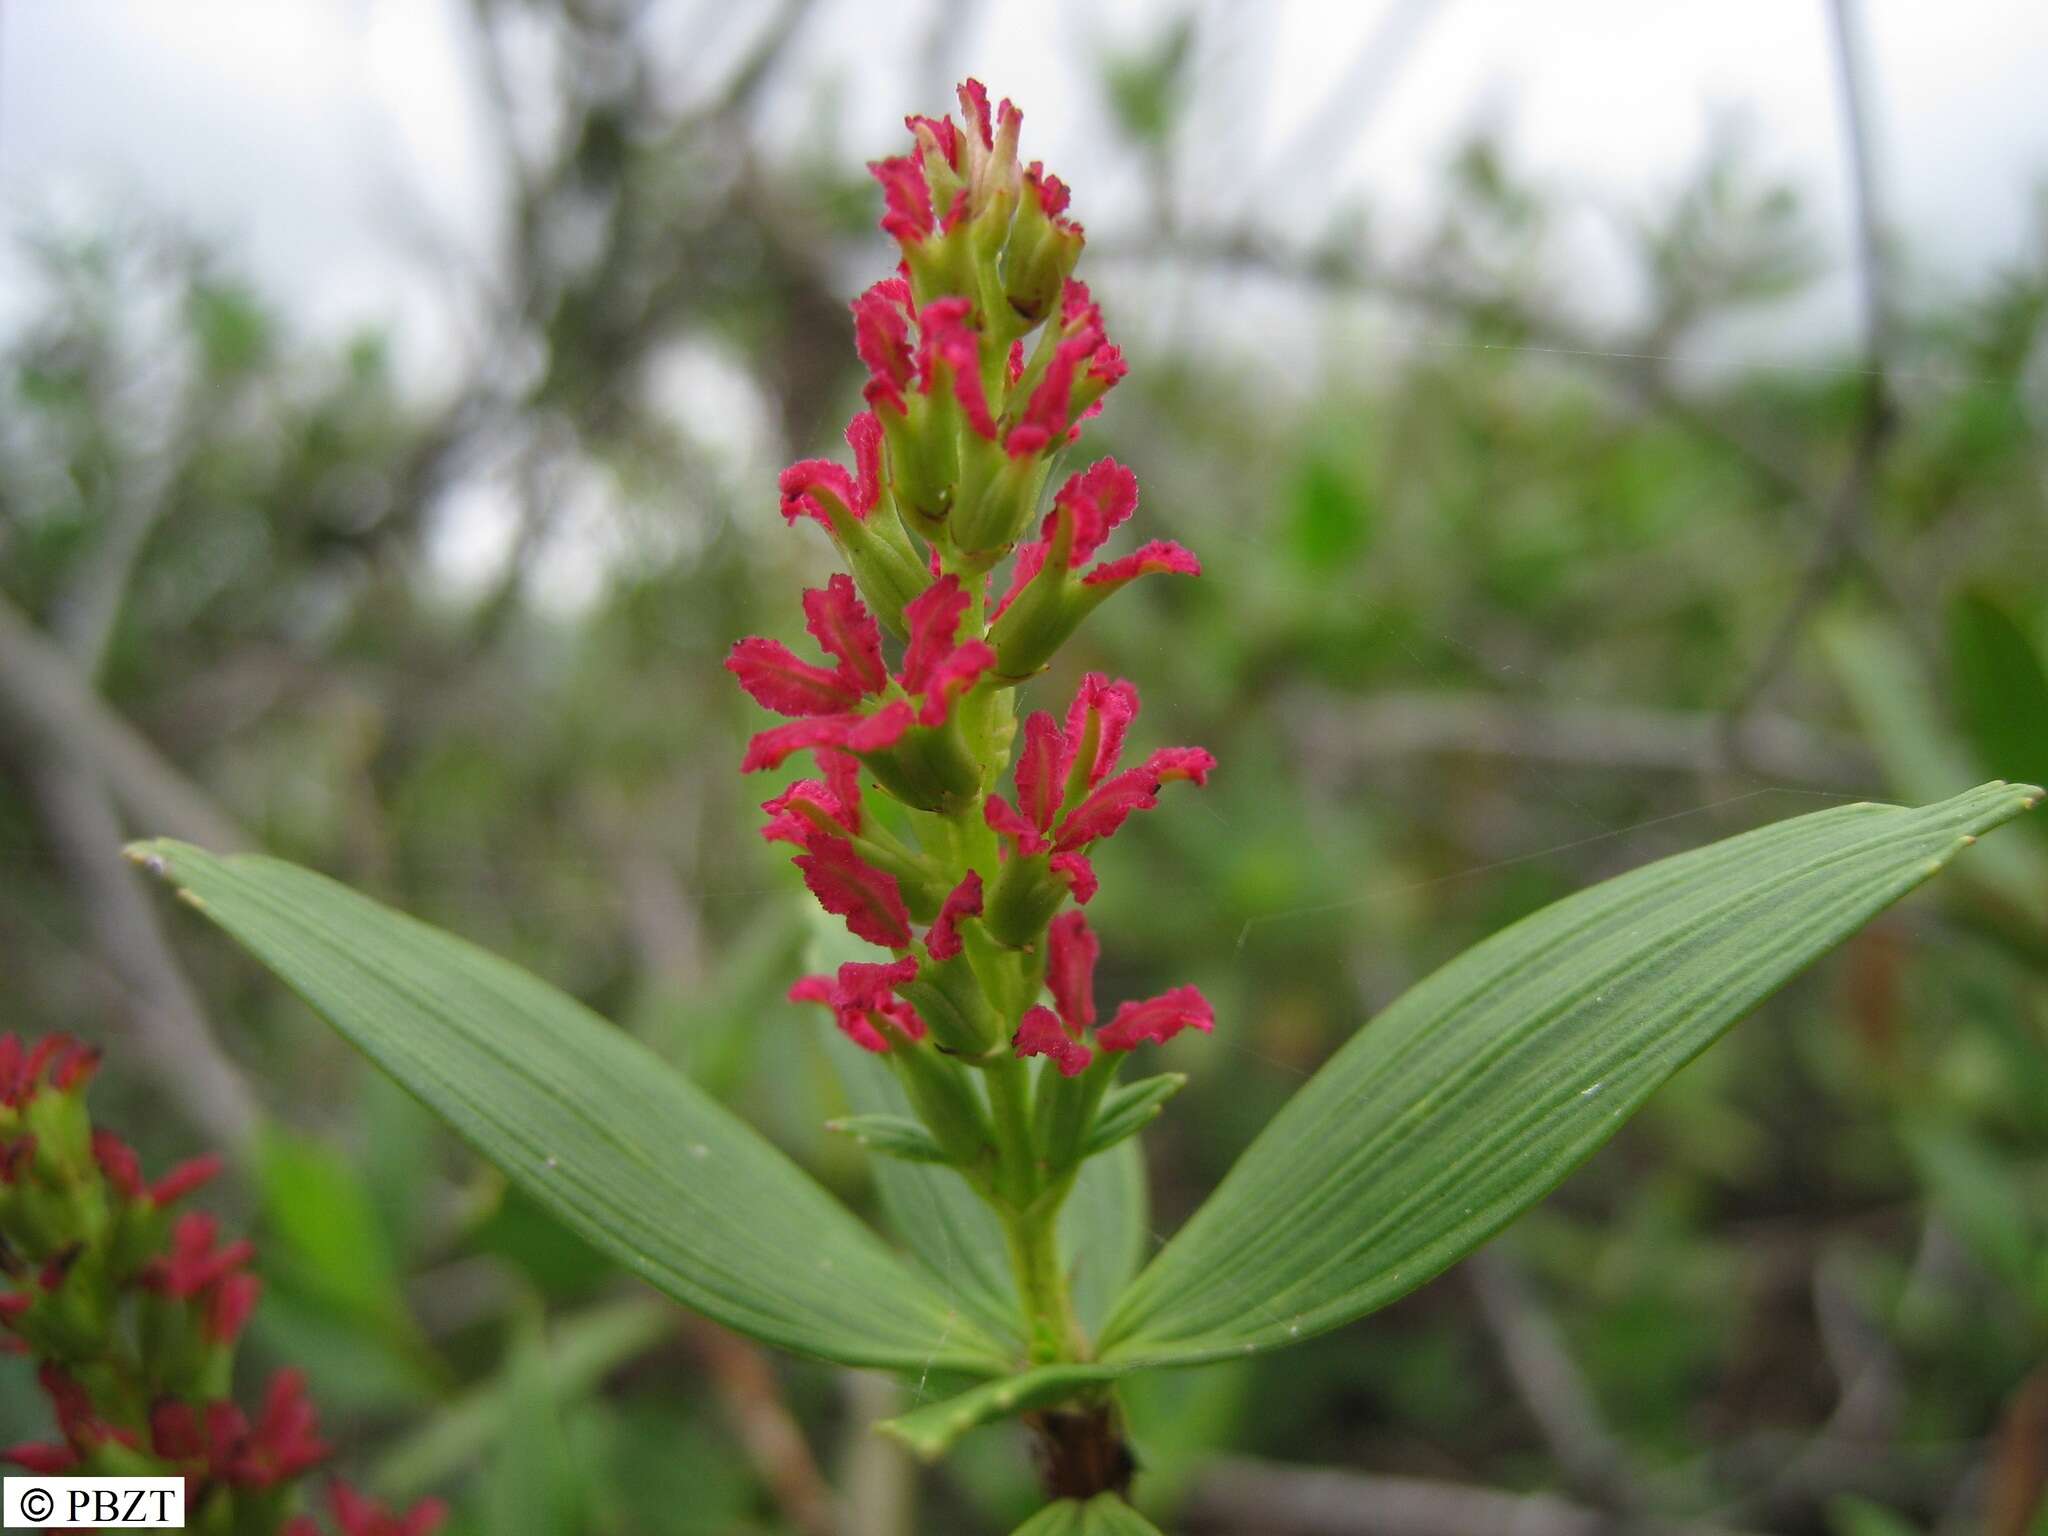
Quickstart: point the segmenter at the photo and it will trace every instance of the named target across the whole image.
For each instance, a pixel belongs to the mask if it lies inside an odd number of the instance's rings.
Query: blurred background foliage
[[[307,1366],[347,1464],[389,1495],[444,1491],[478,1533],[967,1532],[1008,1529],[1034,1499],[1012,1432],[987,1431],[941,1472],[914,1473],[865,1427],[897,1406],[894,1386],[762,1356],[632,1288],[479,1165],[240,956],[156,902],[112,860],[122,835],[165,832],[277,851],[521,960],[683,1064],[858,1204],[872,1206],[863,1159],[819,1130],[839,1101],[813,1021],[781,1000],[810,945],[792,873],[754,834],[759,785],[735,773],[749,712],[718,666],[734,636],[791,631],[792,595],[827,553],[774,515],[774,467],[832,444],[858,390],[844,297],[885,258],[854,147],[768,141],[757,104],[805,7],[789,4],[709,94],[681,100],[625,5],[476,0],[475,41],[502,120],[511,210],[494,282],[450,272],[475,323],[452,386],[424,398],[396,377],[385,339],[311,340],[220,250],[161,208],[25,227],[19,265],[34,299],[0,362],[0,946],[11,1029],[71,1031],[111,1048],[98,1111],[160,1160],[225,1142],[242,1176],[220,1199],[261,1236],[269,1291],[252,1354]],[[1360,208],[1315,240],[1190,218],[1176,202],[1193,20],[1086,68],[1158,208],[1086,258],[1110,315],[1142,307],[1132,366],[1093,442],[1140,469],[1146,528],[1203,554],[1201,582],[1143,584],[1092,622],[1069,658],[1141,683],[1144,744],[1205,743],[1225,765],[1207,792],[1135,823],[1102,867],[1108,997],[1196,980],[1219,1005],[1217,1036],[1175,1047],[1194,1082],[1147,1140],[1156,1227],[1170,1231],[1305,1074],[1404,986],[1502,923],[1618,870],[1773,819],[1862,796],[1933,799],[1988,777],[2048,779],[2048,518],[2043,518],[2048,240],[1974,293],[1902,292],[1907,245],[1886,230],[1863,252],[1861,340],[1806,367],[1674,366],[1688,346],[1769,317],[1827,273],[1803,202],[1731,131],[1629,238],[1648,310],[1625,331],[1575,320],[1552,237],[1563,209],[1485,135],[1448,163],[1438,222],[1392,257]],[[1494,1249],[1359,1327],[1259,1362],[1143,1382],[1130,1392],[1149,1508],[1186,1531],[2040,1532],[2048,1417],[2048,820],[1984,850],[1769,1005]],[[1241,295],[1283,302],[1315,341],[1284,368],[1226,315]],[[30,1436],[43,1410],[23,1375],[0,1371],[0,1436]],[[931,103],[955,63],[934,35]]]

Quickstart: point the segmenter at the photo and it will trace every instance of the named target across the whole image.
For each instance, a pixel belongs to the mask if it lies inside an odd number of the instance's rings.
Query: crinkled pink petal
[[[851,833],[859,833],[862,825],[862,802],[859,778],[860,765],[857,759],[847,753],[826,749],[816,753],[826,784],[839,807],[837,818]]]
[[[1000,836],[1008,840],[1014,852],[1020,856],[1031,856],[1044,850],[1045,840],[1037,828],[999,794],[989,794],[984,801],[984,818],[988,826]]]
[[[1045,172],[1041,162],[1034,161],[1023,171],[1025,182],[1037,198],[1041,212],[1049,219],[1057,219],[1064,213],[1070,202],[1070,191],[1058,177]]]
[[[853,580],[843,572],[832,576],[824,588],[807,590],[802,597],[807,629],[823,651],[837,660],[843,683],[859,694],[881,693],[888,681],[879,628],[859,596]]]
[[[1030,582],[1043,568],[1048,555],[1048,546],[1043,540],[1028,542],[1018,547],[1009,588],[991,614],[991,622],[1000,618]]]
[[[742,762],[742,773],[777,768],[791,755],[802,750],[834,747],[846,749],[851,732],[865,724],[862,716],[849,713],[803,719],[756,734],[750,741]]]
[[[960,156],[961,140],[957,127],[949,117],[932,118],[927,116],[913,115],[905,118],[905,124],[913,134],[921,139],[920,128],[927,129],[948,164],[958,171],[964,169]]]
[[[819,499],[820,494],[828,496],[851,513],[857,499],[853,478],[845,468],[834,461],[825,459],[807,459],[790,465],[779,475],[778,484],[781,497],[780,509],[787,522],[793,523],[801,516],[809,516],[830,531],[832,524],[826,507]]]
[[[802,872],[806,885],[825,910],[846,920],[849,930],[866,941],[892,949],[907,948],[911,941],[909,917],[896,878],[865,863],[843,839],[820,839],[793,861]]]
[[[1085,769],[1085,784],[1092,789],[1111,773],[1119,760],[1128,729],[1138,715],[1140,704],[1137,688],[1127,681],[1111,679],[1096,671],[1084,676],[1068,712],[1064,736],[1066,749],[1057,773],[1063,786],[1074,771],[1075,759],[1093,730],[1093,754]]]
[[[1114,833],[1133,812],[1156,807],[1159,787],[1166,782],[1186,779],[1202,786],[1215,763],[1212,755],[1200,748],[1176,748],[1157,751],[1144,764],[1104,781],[1065,817],[1058,830],[1054,845],[1061,852],[1077,849]]]
[[[1089,326],[1059,342],[1044,373],[1032,393],[1019,420],[1004,440],[1005,450],[1014,458],[1038,452],[1057,440],[1063,439],[1068,429],[1072,388],[1078,371],[1105,339],[1099,327]]]
[[[1023,741],[1014,772],[1020,810],[1040,832],[1049,829],[1060,805],[1063,781],[1058,766],[1067,749],[1059,727],[1051,715],[1042,711],[1031,714],[1024,723]]]
[[[853,483],[855,500],[851,504],[855,516],[864,520],[880,501],[880,460],[883,431],[879,418],[871,411],[864,411],[853,416],[844,432],[844,439],[854,454],[855,468]]]
[[[1185,1029],[1192,1028],[1205,1033],[1213,1031],[1214,1010],[1196,986],[1182,985],[1152,999],[1121,1004],[1112,1022],[1096,1032],[1097,1043],[1106,1050],[1128,1051],[1146,1039],[1163,1044]]]
[[[971,639],[958,646],[935,667],[927,680],[917,720],[922,727],[931,728],[944,724],[950,713],[953,703],[996,664],[995,651],[981,640]]]
[[[1093,988],[1094,973],[1100,952],[1100,944],[1081,912],[1070,910],[1056,915],[1049,924],[1047,940],[1046,987],[1053,997],[1059,1017],[1077,1035],[1097,1022]]]
[[[957,632],[972,599],[956,575],[946,575],[904,606],[903,615],[908,639],[899,679],[905,691],[914,694],[924,693],[938,664],[954,650]]]
[[[819,780],[798,780],[781,794],[762,804],[761,808],[770,818],[760,831],[765,841],[786,841],[806,850],[820,837],[842,837],[858,831],[858,804],[851,812],[834,789]],[[825,753],[829,757],[839,757],[843,754]]]
[[[996,427],[982,384],[978,336],[970,321],[971,305],[963,298],[942,298],[929,303],[920,314],[920,391],[928,393],[938,384],[942,373],[950,376],[952,390],[970,426],[983,438],[995,439]]]
[[[804,661],[779,642],[761,637],[748,637],[737,642],[724,664],[758,705],[791,718],[841,713],[858,702],[861,690],[840,673]]]
[[[979,874],[971,869],[961,881],[945,898],[938,916],[927,932],[926,951],[934,961],[946,961],[958,956],[962,947],[958,925],[968,917],[979,916],[983,910],[983,884]]]
[[[1087,905],[1099,889],[1099,882],[1091,863],[1084,854],[1074,851],[1054,853],[1048,862],[1049,869],[1066,883],[1070,894],[1077,905]]]
[[[808,1002],[830,1005],[832,998],[832,983],[830,978],[822,975],[807,975],[800,978],[790,986],[786,995],[791,1002]]]
[[[1021,376],[1025,366],[1025,352],[1022,339],[1012,342],[1007,364],[1007,384],[1014,386]]]
[[[1062,1076],[1071,1078],[1083,1072],[1093,1059],[1093,1052],[1084,1044],[1069,1035],[1051,1010],[1039,1004],[1026,1012],[1012,1038],[1013,1049],[1020,1058],[1042,1056],[1050,1058]]]
[[[1144,574],[1172,574],[1200,576],[1201,568],[1198,557],[1174,541],[1150,541],[1133,553],[1099,564],[1082,576],[1082,583],[1087,586],[1119,587]]]
[[[1072,477],[1061,488],[1045,521],[1043,536],[1051,542],[1058,522],[1064,518],[1071,526],[1071,548],[1067,561],[1071,569],[1092,558],[1114,529],[1130,517],[1138,505],[1138,483],[1135,473],[1112,458],[1104,458]]]
[[[881,224],[883,231],[903,244],[917,244],[933,233],[934,218],[930,192],[921,161],[915,156],[899,156],[871,162],[867,169],[884,190],[885,212]]]
[[[914,723],[915,711],[908,701],[899,699],[891,701],[871,715],[852,717],[853,721],[840,745],[847,751],[857,754],[880,752],[895,746]]]
[[[870,404],[886,403],[900,415],[905,409],[905,394],[914,379],[915,359],[911,341],[912,309],[909,286],[902,278],[891,278],[875,284],[852,302],[856,351],[871,375],[865,392]]]
[[[993,147],[992,118],[988,93],[980,81],[970,78],[958,87],[958,97],[967,129],[978,136],[984,148]]]

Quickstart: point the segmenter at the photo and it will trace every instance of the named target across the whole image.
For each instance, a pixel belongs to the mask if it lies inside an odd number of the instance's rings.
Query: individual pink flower
[[[432,1536],[445,1522],[448,1508],[438,1499],[420,1500],[403,1517],[390,1512],[358,1492],[349,1484],[337,1479],[329,1488],[330,1505],[340,1536]],[[317,1529],[310,1520],[302,1518],[303,1524],[288,1528],[284,1536],[317,1536]]]
[[[886,751],[913,728],[934,729],[947,723],[953,703],[993,665],[994,653],[979,637],[958,638],[971,599],[955,576],[934,582],[904,610],[909,636],[903,664],[892,680],[884,666],[878,629],[848,577],[835,574],[825,588],[805,593],[809,632],[838,664],[830,668],[803,661],[780,642],[756,637],[740,640],[725,665],[758,704],[799,721],[755,735],[742,763],[743,772],[776,767],[797,751],[832,748],[859,756]]]
[[[1112,458],[1105,458],[1069,478],[1057,492],[1038,539],[1019,547],[1009,589],[992,615],[997,621],[1031,588],[1050,592],[1073,585],[1069,577],[1091,560],[1113,531],[1132,515],[1139,499],[1135,474]],[[1200,575],[1200,561],[1182,546],[1171,541],[1151,541],[1127,556],[1101,563],[1077,577],[1082,599],[1073,616],[1073,624],[1100,599],[1146,573]],[[1072,623],[1060,627],[1070,633]]]
[[[890,1048],[889,1031],[913,1042],[923,1039],[927,1029],[912,1007],[895,994],[895,989],[917,978],[918,962],[907,957],[888,964],[849,962],[842,964],[833,978],[820,975],[802,977],[787,993],[792,1002],[814,1002],[830,1008],[841,1031],[865,1050],[885,1054]]]
[[[1078,901],[1092,893],[1095,878],[1084,853],[1091,844],[1113,834],[1133,812],[1156,807],[1158,790],[1167,783],[1185,779],[1201,787],[1214,766],[1214,756],[1200,748],[1159,748],[1138,767],[1115,773],[1124,737],[1138,710],[1138,694],[1132,684],[1089,673],[1078,690],[1064,727],[1043,711],[1027,718],[1014,776],[1018,799],[1015,807],[998,794],[988,796],[984,816],[1014,856],[1050,855],[1050,867],[1067,881]]]
[[[1054,1000],[1054,1007],[1035,1006],[1025,1016],[1012,1042],[1019,1057],[1047,1056],[1064,1077],[1077,1076],[1091,1064],[1094,1054],[1083,1040],[1098,1018],[1093,983],[1100,946],[1081,913],[1071,910],[1054,917],[1047,931],[1046,985]],[[1095,1046],[1103,1051],[1126,1052],[1146,1041],[1164,1043],[1188,1027],[1206,1033],[1214,1028],[1214,1011],[1197,988],[1184,984],[1154,998],[1122,1004],[1110,1024],[1094,1030]]]
[[[857,523],[866,521],[879,501],[880,423],[870,412],[855,415],[843,434],[856,459],[853,473],[833,459],[803,459],[787,467],[779,476],[782,515],[789,523],[807,515],[836,535],[838,517],[849,517]]]
[[[938,916],[926,934],[926,951],[934,961],[946,961],[958,956],[963,948],[958,925],[967,918],[980,915],[983,909],[983,883],[979,874],[971,869],[943,902]]]
[[[1103,395],[1129,371],[1120,350],[1109,342],[1100,311],[1085,284],[1069,279],[1064,287],[1059,324],[1046,340],[1051,349],[1037,378],[1025,380],[1032,388],[1004,437],[1004,448],[1013,457],[1023,457],[1065,446],[1077,436],[1079,423],[1098,413]]]

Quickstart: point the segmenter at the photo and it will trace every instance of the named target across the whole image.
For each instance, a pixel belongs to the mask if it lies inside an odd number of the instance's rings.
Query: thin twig
[[[1709,714],[1614,705],[1581,704],[1464,693],[1415,691],[1380,694],[1344,712],[1344,754],[1360,762],[1443,754],[1519,758],[1556,765],[1610,770],[1709,774],[1730,766],[1719,742],[1720,721]],[[1858,745],[1785,716],[1760,714],[1748,726],[1749,763],[1758,774],[1776,781],[1858,790],[1877,781],[1877,766]],[[1322,701],[1316,713],[1327,715],[1328,702]]]
[[[61,747],[66,760],[86,764],[107,786],[135,824],[151,832],[182,837],[223,852],[245,847],[248,841],[230,817],[157,752],[154,746],[86,687],[65,654],[33,628],[6,599],[0,597],[0,714],[16,736],[38,738]]]
[[[256,1102],[243,1078],[220,1050],[158,924],[150,898],[120,856],[121,830],[108,795],[88,763],[47,751],[23,766],[43,823],[78,906],[90,926],[101,961],[121,984],[135,1044],[192,1124],[211,1138],[238,1147],[247,1143],[260,1120]]]
[[[840,1526],[832,1494],[782,1393],[771,1366],[755,1346],[716,1324],[689,1313],[684,1322],[685,1335],[707,1367],[714,1386],[746,1454],[784,1519],[803,1536],[839,1536]]]
[[[1644,1502],[1632,1478],[1628,1451],[1606,1426],[1594,1394],[1570,1354],[1557,1321],[1542,1304],[1515,1258],[1495,1247],[1477,1255],[1465,1265],[1482,1317],[1498,1346],[1511,1381],[1573,1489],[1608,1510],[1634,1510]]]
[[[1862,318],[1862,403],[1849,461],[1837,484],[1791,600],[1726,712],[1730,750],[1743,750],[1745,717],[1785,667],[1811,618],[1863,540],[1881,461],[1897,421],[1888,373],[1891,350],[1888,288],[1865,69],[1850,0],[1830,0],[1829,11],[1856,238],[1856,268]]]

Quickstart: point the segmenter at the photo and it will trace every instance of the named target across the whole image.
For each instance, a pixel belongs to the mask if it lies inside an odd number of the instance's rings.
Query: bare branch
[[[1572,1359],[1559,1326],[1535,1294],[1517,1260],[1495,1246],[1476,1255],[1465,1265],[1481,1314],[1497,1344],[1512,1383],[1572,1486],[1607,1509],[1636,1509],[1643,1503],[1631,1476],[1628,1452],[1607,1428],[1591,1388]]]
[[[248,1086],[217,1044],[157,922],[149,896],[120,856],[122,833],[109,797],[88,762],[51,752],[24,765],[41,817],[79,908],[90,925],[101,961],[120,983],[135,1045],[195,1127],[234,1146],[245,1145],[259,1122],[259,1110]]]
[[[59,745],[66,761],[89,765],[137,825],[153,832],[185,838],[220,852],[246,847],[248,840],[228,815],[159,754],[152,744],[87,688],[68,659],[5,600],[0,597],[0,714],[17,736]]]

